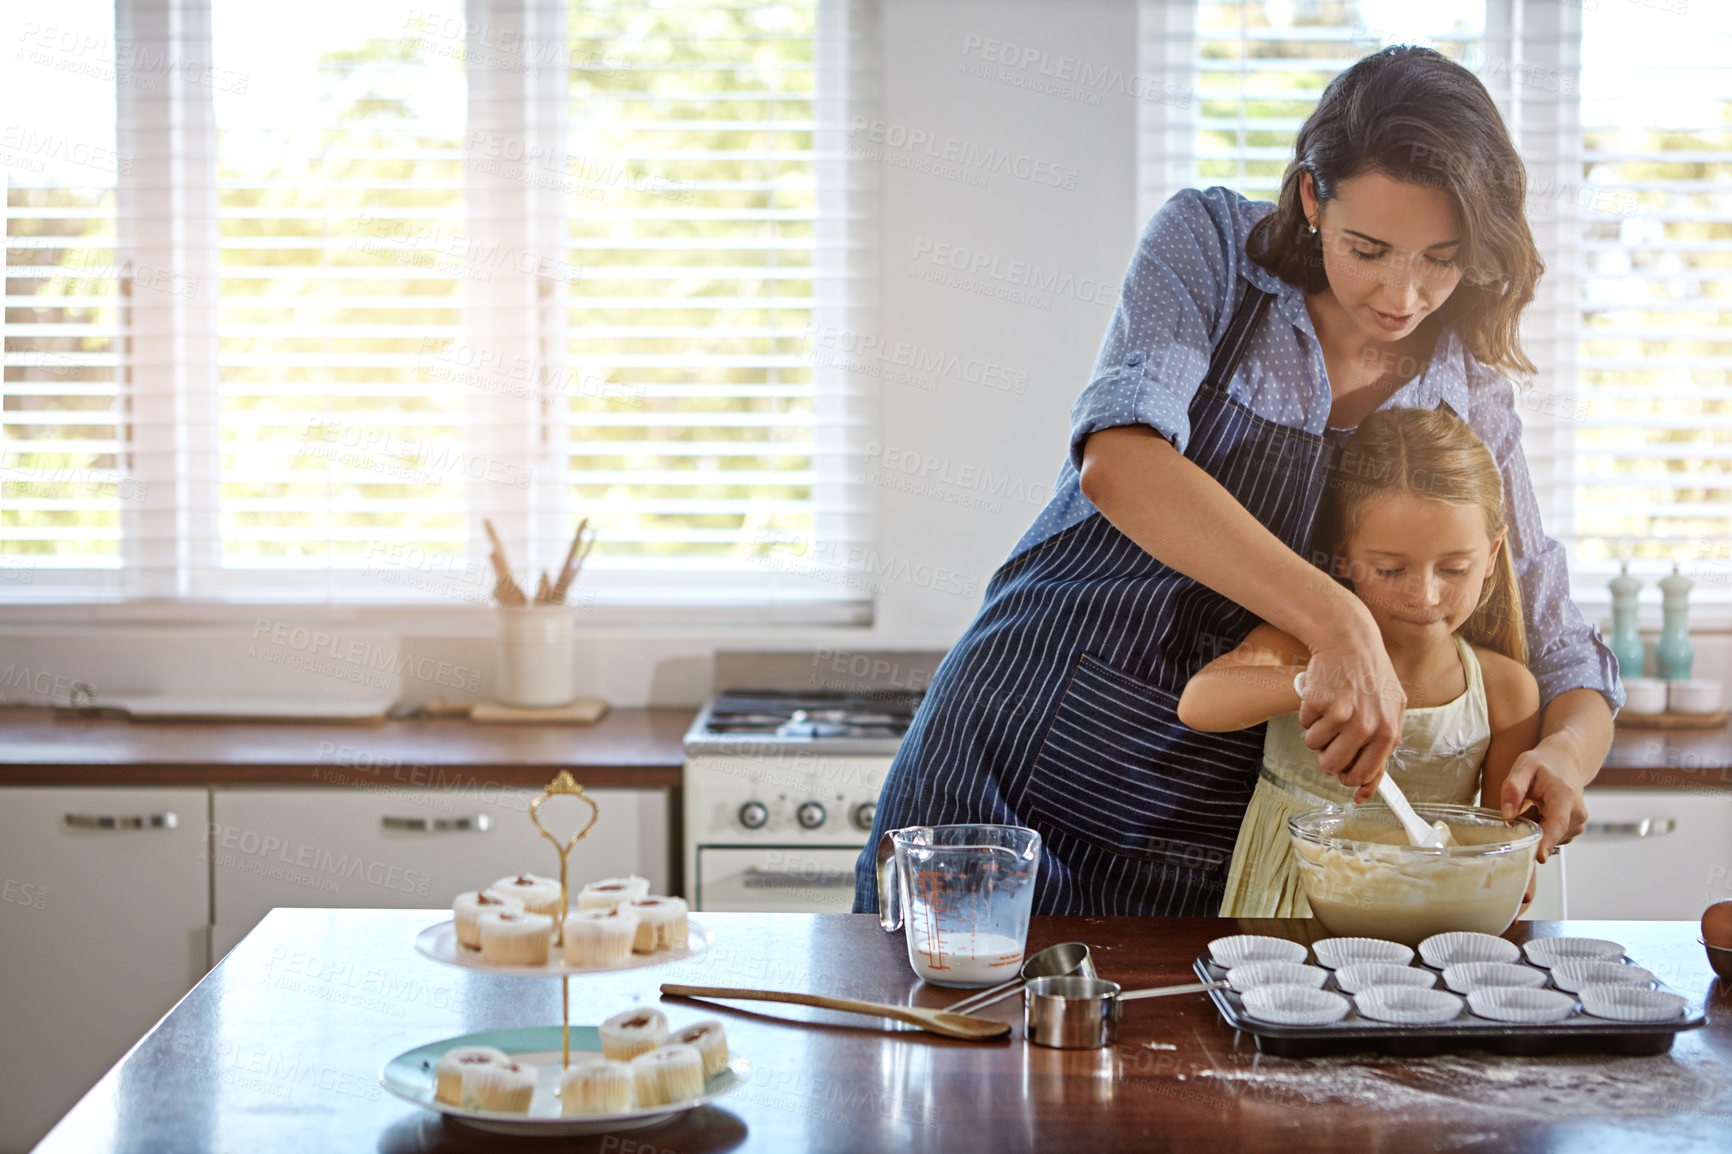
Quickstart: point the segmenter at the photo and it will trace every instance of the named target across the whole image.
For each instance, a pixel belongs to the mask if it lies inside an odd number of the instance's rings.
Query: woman
[[[1329,574],[1330,558],[1309,552],[1311,529],[1326,473],[1357,421],[1382,406],[1445,407],[1469,423],[1494,453],[1511,504],[1508,544],[1516,563],[1543,711],[1540,741],[1511,766],[1504,809],[1536,808],[1543,827],[1542,856],[1584,827],[1583,789],[1603,761],[1623,694],[1613,656],[1569,600],[1565,553],[1541,531],[1507,373],[1533,370],[1519,347],[1518,324],[1542,268],[1523,214],[1524,170],[1490,97],[1469,72],[1429,49],[1391,48],[1360,61],[1334,81],[1301,131],[1276,205],[1248,201],[1223,188],[1177,194],[1149,223],[1134,255],[1092,376],[1073,409],[1071,454],[1055,496],[990,583],[981,612],[942,664],[886,778],[871,838],[857,868],[856,910],[876,909],[875,861],[882,833],[907,825],[973,821],[1027,825],[1044,836],[1036,909],[1062,915],[1211,915],[1218,909],[1234,840],[1258,772],[1264,727],[1211,735],[1190,730],[1176,719],[1177,698],[1190,673],[1237,646],[1260,619],[1299,639],[1309,651],[1308,691],[1299,719],[1324,771],[1367,798],[1398,739],[1405,697],[1368,608]]]

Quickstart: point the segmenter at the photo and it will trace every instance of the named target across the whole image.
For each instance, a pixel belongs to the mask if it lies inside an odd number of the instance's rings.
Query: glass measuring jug
[[[969,824],[905,828],[885,833],[876,852],[881,925],[887,932],[904,928],[911,968],[925,981],[939,986],[964,987],[990,986],[1015,977],[1023,961],[1041,847],[1039,834],[1016,826]]]

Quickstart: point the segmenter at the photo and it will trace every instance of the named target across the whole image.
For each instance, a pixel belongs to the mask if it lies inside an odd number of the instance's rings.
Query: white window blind
[[[135,292],[154,292],[173,275],[167,270],[139,268],[129,277],[116,264],[116,182],[133,162],[117,150],[113,92],[115,35],[112,5],[101,0],[68,0],[49,21],[30,17],[20,5],[7,6],[1,30],[7,54],[0,76],[0,166],[5,186],[4,352],[0,415],[0,599],[29,598],[53,578],[67,585],[89,585],[123,563],[125,511],[145,493],[133,471],[120,342],[125,285]],[[78,29],[70,52],[62,41],[65,28]]]
[[[870,608],[854,586],[825,579],[870,528],[864,488],[843,467],[865,444],[867,395],[811,357],[811,332],[869,308],[870,169],[841,146],[848,122],[868,108],[873,74],[871,1],[554,0],[308,0],[292,22],[266,18],[247,0],[117,0],[113,55],[152,62],[160,84],[77,76],[86,105],[106,101],[111,115],[77,123],[139,166],[134,176],[80,190],[9,167],[5,484],[0,556],[28,579],[0,585],[0,599],[486,604],[492,584],[482,520],[495,522],[523,579],[558,564],[580,517],[600,532],[582,590],[619,603],[745,607],[826,620],[863,620]],[[73,459],[129,472],[72,506],[37,474]],[[153,268],[165,270],[150,307],[94,312],[98,296],[136,301]],[[72,304],[19,311],[39,285]],[[67,278],[65,264],[128,276]],[[77,223],[80,247],[44,238]],[[135,510],[115,482],[132,479]],[[106,235],[115,254],[86,252]]]
[[[463,163],[468,98],[461,39],[425,40],[423,29],[463,27],[460,3],[420,5],[411,21],[402,5],[361,0],[307,0],[295,21],[262,20],[249,0],[213,0],[213,58],[223,72],[247,79],[244,88],[214,91],[218,228],[221,265],[217,320],[219,354],[217,571],[232,586],[290,594],[297,576],[314,573],[332,596],[354,595],[369,577],[382,589],[463,593],[469,547],[468,490],[522,479],[484,461],[465,443],[473,429],[461,379],[439,374],[427,353],[459,333],[466,285],[496,271],[469,243]],[[491,580],[469,584],[477,600],[485,597]]]
[[[1626,558],[1634,572],[1652,578],[1678,562],[1698,580],[1695,599],[1732,602],[1732,199],[1732,8],[1711,4],[1641,6],[1605,2],[1582,10],[1581,103],[1585,204],[1580,273],[1580,374],[1583,417],[1576,435],[1577,564],[1599,584]]]
[[[1530,173],[1529,217],[1548,270],[1524,322],[1527,348],[1539,371],[1519,399],[1526,453],[1548,533],[1567,544],[1579,602],[1597,602],[1619,558],[1635,558],[1634,570],[1656,575],[1676,560],[1698,576],[1698,601],[1732,601],[1732,487],[1725,482],[1732,434],[1732,333],[1725,304],[1732,260],[1732,117],[1728,116],[1732,12],[1709,6],[1556,3],[1551,0],[1455,0],[1418,6],[1397,0],[1144,0],[1140,54],[1143,70],[1195,98],[1140,108],[1139,206],[1145,219],[1179,188],[1224,184],[1256,199],[1274,199],[1298,129],[1330,79],[1358,58],[1389,43],[1424,43],[1474,69],[1503,110]]]

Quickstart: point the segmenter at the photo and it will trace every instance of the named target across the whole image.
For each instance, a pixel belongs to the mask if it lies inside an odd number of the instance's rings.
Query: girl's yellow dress
[[[1226,917],[1308,917],[1311,912],[1295,867],[1286,822],[1290,816],[1326,805],[1351,803],[1353,792],[1320,771],[1315,752],[1305,745],[1297,711],[1269,720],[1260,775],[1236,841],[1220,915]],[[1401,740],[1386,766],[1411,801],[1475,804],[1483,762],[1491,732],[1480,665],[1471,645],[1458,635],[1453,636],[1466,676],[1466,692],[1446,704],[1404,711]]]

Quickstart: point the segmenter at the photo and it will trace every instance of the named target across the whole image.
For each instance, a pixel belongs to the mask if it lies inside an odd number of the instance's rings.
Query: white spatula
[[[1403,826],[1411,844],[1415,846],[1433,848],[1456,844],[1448,828],[1441,820],[1428,826],[1417,814],[1399,786],[1386,769],[1377,786],[1378,794],[1397,816]]]

